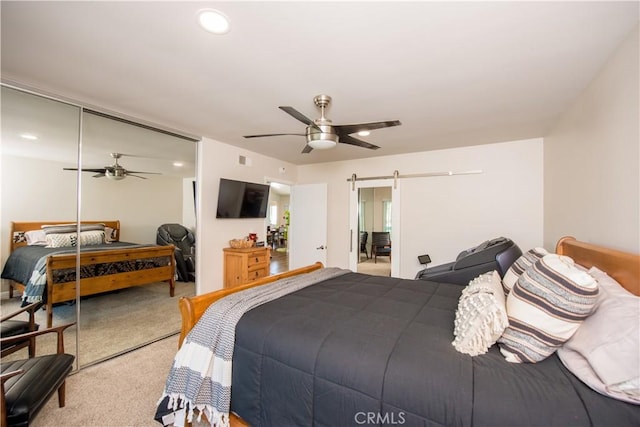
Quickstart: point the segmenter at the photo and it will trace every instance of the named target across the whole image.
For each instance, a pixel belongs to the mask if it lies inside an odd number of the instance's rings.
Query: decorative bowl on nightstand
[[[233,239],[229,241],[229,243],[230,247],[235,249],[244,248],[249,248],[254,246],[255,245],[255,241],[251,240],[239,239]]]

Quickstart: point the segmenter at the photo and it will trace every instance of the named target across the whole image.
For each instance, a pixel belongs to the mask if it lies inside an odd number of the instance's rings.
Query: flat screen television
[[[268,206],[269,190],[271,186],[264,184],[260,184],[221,178],[219,188],[217,211],[216,218],[266,218]]]

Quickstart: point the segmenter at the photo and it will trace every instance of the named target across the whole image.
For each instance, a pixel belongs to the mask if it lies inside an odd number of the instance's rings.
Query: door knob
[[[315,249],[320,250],[324,250],[326,247],[323,245],[320,246]]]

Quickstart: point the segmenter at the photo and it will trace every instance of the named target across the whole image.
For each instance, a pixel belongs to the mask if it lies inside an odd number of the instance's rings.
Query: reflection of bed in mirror
[[[174,297],[175,283],[175,262],[173,246],[144,245],[119,241],[120,229],[120,221],[83,221],[82,225],[102,224],[108,232],[106,242],[101,244],[80,245],[80,296],[88,296],[130,287],[168,281],[170,297]],[[13,297],[14,289],[23,293],[23,300],[30,302],[45,298],[47,311],[47,326],[51,327],[53,320],[53,304],[76,299],[76,246],[50,247],[35,244],[31,245],[27,244],[26,233],[32,231],[42,231],[44,226],[55,226],[76,224],[72,221],[46,221],[44,222],[12,222],[10,253],[2,273],[2,278],[9,279],[9,296]],[[70,234],[70,238],[74,238],[75,232]]]
[[[373,276],[349,272],[329,278],[311,276],[327,269],[318,264],[285,273],[286,281],[274,281],[277,277],[271,276],[249,284],[180,300],[183,319],[181,343],[156,417],[164,415],[169,398],[191,398],[191,393],[180,394],[181,380],[213,367],[190,363],[203,360],[201,341],[212,335],[223,337],[216,347],[214,362],[221,371],[232,364],[234,369],[220,382],[212,382],[222,393],[201,401],[199,392],[196,402],[207,418],[220,416],[219,407],[231,409],[231,425],[325,425],[363,425],[372,417],[375,425],[472,425],[637,426],[640,421],[640,405],[601,394],[585,384],[557,351],[538,363],[508,363],[496,344],[474,357],[455,350],[453,344],[456,309],[466,287],[456,284]],[[597,307],[582,324],[590,346],[606,339],[608,348],[618,348],[613,335],[625,339],[638,328],[637,314],[640,256],[566,238],[560,240],[552,259],[559,260],[561,255],[572,257],[582,279],[586,273],[578,265],[588,268],[597,267],[608,274],[590,270],[588,274],[597,276],[601,295]],[[219,300],[226,313],[248,306],[253,307],[241,314],[235,326],[234,340],[228,339],[227,327],[214,315],[217,327],[208,328],[213,310],[208,308]],[[615,351],[607,360],[610,366],[631,375],[638,375],[627,351]],[[255,306],[249,303],[263,295],[254,293],[263,288],[272,294],[284,286],[294,288],[294,292]],[[233,348],[232,359],[219,358],[219,347],[224,347],[227,340]],[[622,321],[616,316],[635,303],[630,319]],[[230,403],[221,398],[229,386]],[[188,391],[199,390],[190,381]],[[499,294],[504,291],[498,279]],[[576,341],[564,350],[578,346]]]

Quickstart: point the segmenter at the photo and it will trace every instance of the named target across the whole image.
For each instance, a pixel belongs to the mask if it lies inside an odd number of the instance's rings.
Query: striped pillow
[[[505,274],[502,281],[502,285],[506,296],[507,296],[524,271],[544,256],[549,254],[547,250],[540,247],[536,247],[521,255],[511,266]]]
[[[527,362],[534,363],[545,359],[573,335],[580,325],[591,313],[595,306],[598,294],[598,285],[596,280],[585,271],[578,268],[571,258],[554,254],[548,254],[527,269],[520,277],[507,298],[507,310],[509,325],[498,341],[501,352],[507,361],[516,363]]]

